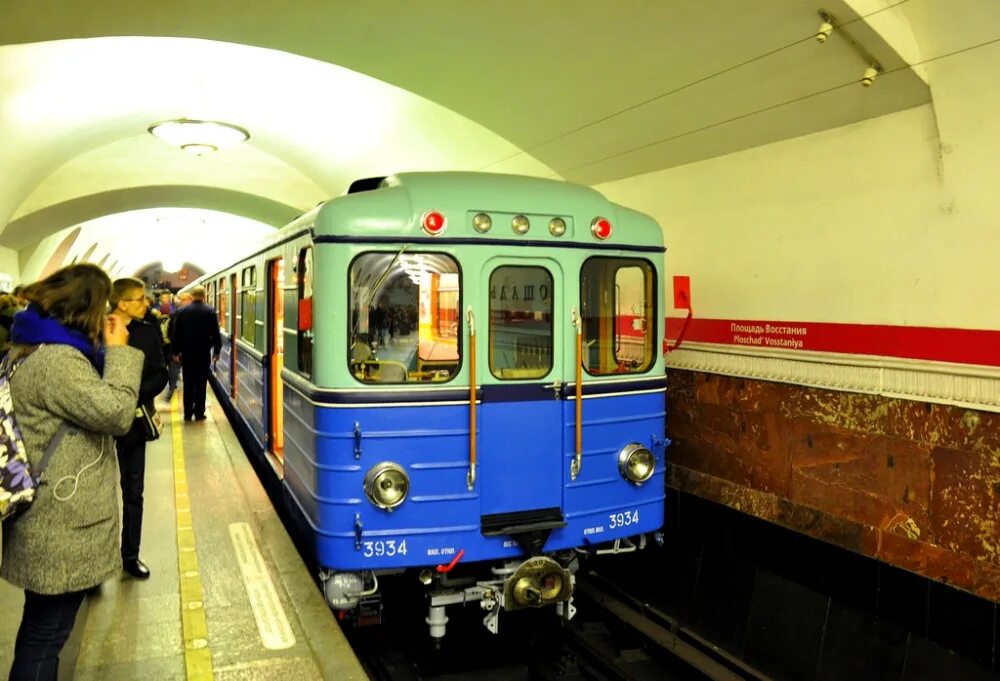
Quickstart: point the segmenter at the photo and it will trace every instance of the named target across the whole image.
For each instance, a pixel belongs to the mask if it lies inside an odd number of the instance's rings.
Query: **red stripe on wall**
[[[790,322],[746,320],[702,319],[692,318],[685,333],[685,340],[732,345],[740,347],[814,351],[882,356],[977,365],[1000,366],[1000,331],[988,330],[811,322]],[[684,319],[668,317],[666,321],[667,340],[672,344],[681,331]]]

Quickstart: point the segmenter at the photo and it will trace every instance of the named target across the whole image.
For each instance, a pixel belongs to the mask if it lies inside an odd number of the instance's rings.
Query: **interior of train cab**
[[[459,332],[459,264],[447,254],[373,252],[362,254],[350,266],[350,327],[349,360],[352,373],[359,380],[366,383],[444,382],[454,376],[460,367]]]

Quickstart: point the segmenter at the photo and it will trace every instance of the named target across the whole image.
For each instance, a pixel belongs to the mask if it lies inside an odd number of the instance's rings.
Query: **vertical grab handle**
[[[575,347],[575,455],[571,467],[571,479],[575,480],[579,475],[582,465],[582,321],[575,306],[572,309],[572,323],[576,330]]]
[[[470,376],[469,409],[469,426],[470,430],[469,441],[469,470],[467,476],[467,484],[469,491],[473,490],[476,480],[477,453],[476,448],[476,388],[477,384],[476,367],[476,338],[474,316],[471,305],[466,310],[466,319],[469,331],[469,354]]]

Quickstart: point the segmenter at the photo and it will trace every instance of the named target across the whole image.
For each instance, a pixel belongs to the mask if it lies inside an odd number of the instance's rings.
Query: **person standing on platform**
[[[183,390],[184,414],[185,422],[192,419],[200,421],[206,419],[205,408],[207,381],[212,362],[218,360],[221,349],[221,338],[217,314],[214,309],[205,303],[206,292],[204,287],[196,286],[191,289],[192,302],[175,313],[171,337],[172,351],[182,367],[184,381]]]
[[[165,399],[168,403],[177,387],[181,374],[181,367],[180,362],[176,360],[172,347],[172,339],[174,319],[177,313],[184,307],[191,303],[192,299],[190,293],[185,292],[178,297],[178,303],[165,323],[166,324],[165,330],[163,334],[164,338],[164,352],[168,369],[168,390]],[[161,324],[164,323],[161,319]]]
[[[14,647],[10,680],[56,681],[58,672],[58,657],[71,632],[86,591],[121,572],[116,468],[112,435],[124,435],[133,423],[144,354],[128,345],[128,330],[117,317],[104,315],[111,288],[110,278],[94,264],[76,264],[62,269],[23,290],[30,305],[15,316],[9,362],[20,362],[9,380],[14,411],[31,464],[37,467],[50,444],[56,446],[31,505],[20,515],[4,523],[0,577],[25,591],[24,608]]]
[[[137,406],[146,408],[150,414],[155,413],[154,399],[167,383],[167,370],[163,355],[163,345],[159,328],[145,320],[149,305],[142,279],[122,278],[113,282],[109,302],[112,308],[111,314],[127,327],[129,334],[129,345],[142,351],[144,359]],[[136,417],[128,433],[116,439],[123,504],[121,546],[121,553],[124,571],[139,579],[147,579],[151,572],[139,557],[142,526],[146,439],[142,419]]]
[[[160,301],[158,308],[159,312],[164,316],[170,316],[175,310],[172,294],[168,291],[160,293],[159,299]]]

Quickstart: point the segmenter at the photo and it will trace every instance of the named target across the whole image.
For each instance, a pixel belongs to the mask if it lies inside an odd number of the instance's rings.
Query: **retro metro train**
[[[380,575],[413,571],[428,590],[430,635],[444,636],[447,604],[479,600],[488,629],[497,631],[499,611],[553,605],[569,619],[579,555],[595,551],[632,550],[646,534],[660,529],[664,517],[665,381],[662,348],[663,233],[650,217],[612,203],[590,188],[545,179],[475,173],[416,173],[359,181],[344,195],[326,202],[276,232],[256,253],[199,280],[219,314],[224,348],[211,381],[234,423],[251,442],[250,455],[268,464],[313,551],[329,605],[348,612],[378,596]]]

